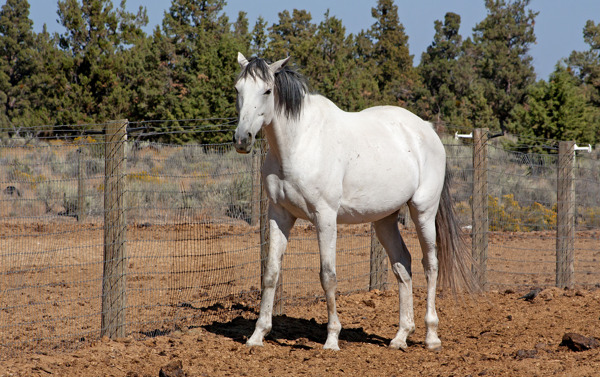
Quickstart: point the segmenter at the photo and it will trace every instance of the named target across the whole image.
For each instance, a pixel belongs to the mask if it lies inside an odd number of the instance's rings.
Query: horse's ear
[[[237,59],[240,66],[243,70],[248,64],[248,61],[244,56],[242,53],[238,52],[238,54]]]
[[[290,60],[291,56],[287,56],[289,57],[280,60],[270,65],[269,67],[273,74],[274,74],[280,71],[287,63]]]

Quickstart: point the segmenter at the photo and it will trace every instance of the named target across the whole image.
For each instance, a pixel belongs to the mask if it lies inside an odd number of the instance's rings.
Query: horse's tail
[[[479,289],[471,269],[473,265],[473,259],[464,234],[459,225],[458,220],[453,207],[449,190],[450,178],[448,170],[446,168],[446,174],[440,200],[438,211],[435,219],[437,250],[439,265],[439,282],[442,287],[451,289],[454,293],[463,290],[469,292],[477,292]]]

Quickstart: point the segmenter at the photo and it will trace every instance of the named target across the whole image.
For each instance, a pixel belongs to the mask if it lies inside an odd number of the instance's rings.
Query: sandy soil
[[[423,344],[424,330],[422,319],[424,308],[424,293],[416,291],[417,332],[411,337],[407,353],[386,347],[397,329],[397,295],[391,291],[362,293],[339,297],[339,309],[343,327],[339,352],[323,350],[326,316],[323,301],[288,308],[288,315],[274,318],[274,329],[267,338],[264,347],[249,348],[244,345],[245,339],[251,334],[254,324],[252,311],[228,321],[218,321],[204,326],[184,328],[164,335],[139,339],[129,337],[114,341],[105,338],[88,343],[71,352],[52,351],[33,354],[20,354],[4,362],[0,376],[157,376],[160,370],[173,361],[181,361],[186,376],[263,376],[267,375],[354,376],[551,376],[595,376],[600,368],[600,349],[578,352],[559,346],[564,332],[576,332],[590,336],[599,336],[600,290],[561,290],[553,288],[542,291],[531,303],[519,298],[524,292],[492,292],[477,298],[460,298],[443,297],[439,299],[440,331],[443,347],[440,353],[426,351]]]
[[[0,238],[0,292],[0,346],[0,372],[0,376],[156,376],[170,361],[180,361],[187,376],[340,375],[382,376],[423,375],[594,376],[600,368],[599,349],[576,353],[560,346],[562,336],[569,331],[600,338],[600,290],[595,287],[599,276],[600,239],[598,232],[580,233],[576,241],[576,279],[579,289],[565,291],[554,288],[554,238],[550,232],[490,234],[489,255],[490,292],[478,297],[442,295],[437,301],[443,350],[436,354],[423,349],[424,281],[419,262],[421,257],[413,235],[405,229],[407,247],[413,251],[417,331],[410,339],[408,352],[390,350],[387,346],[397,330],[398,300],[391,273],[388,279],[389,290],[339,295],[338,305],[343,328],[339,352],[324,351],[326,311],[318,281],[318,258],[311,226],[297,228],[286,255],[284,283],[285,315],[274,318],[274,327],[263,348],[247,348],[243,342],[252,333],[258,305],[259,263],[255,228],[242,225],[152,226],[132,225],[128,231],[128,337],[118,340],[98,339],[102,272],[102,233],[100,225],[38,224],[2,224],[0,232],[15,236]],[[368,288],[369,227],[341,228],[339,233],[338,276],[341,293]],[[547,288],[531,302],[520,299],[533,285]]]

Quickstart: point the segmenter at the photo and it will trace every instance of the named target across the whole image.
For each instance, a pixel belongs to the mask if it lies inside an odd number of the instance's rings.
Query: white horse
[[[339,350],[338,339],[341,327],[336,308],[336,241],[337,223],[358,223],[373,222],[377,236],[387,252],[394,273],[399,283],[399,329],[389,347],[407,349],[406,338],[415,331],[412,291],[411,257],[398,229],[397,220],[400,207],[407,202],[423,253],[423,265],[427,280],[426,347],[432,350],[441,349],[441,342],[438,336],[438,318],[435,307],[436,284],[438,277],[438,255],[441,263],[440,278],[451,287],[463,286],[471,288],[469,252],[459,246],[460,230],[454,218],[445,178],[446,155],[443,145],[430,124],[405,109],[389,106],[370,108],[357,113],[344,112],[324,96],[309,93],[306,82],[300,74],[285,66],[290,57],[270,64],[259,58],[247,59],[238,52],[238,62],[242,69],[235,85],[239,120],[234,136],[235,149],[240,153],[249,153],[260,130],[266,135],[269,150],[261,173],[269,200],[269,252],[263,279],[260,312],[254,332],[247,342],[248,346],[260,346],[272,326],[272,311],[276,284],[290,232],[297,218],[310,220],[316,226],[320,253],[320,280],[326,296],[328,315],[327,338],[323,348]],[[436,229],[439,244],[436,250]]]

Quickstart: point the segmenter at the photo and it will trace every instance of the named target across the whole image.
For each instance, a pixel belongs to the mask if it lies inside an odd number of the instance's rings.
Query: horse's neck
[[[264,128],[265,134],[271,151],[279,161],[281,165],[285,165],[292,158],[294,153],[298,151],[300,144],[310,140],[309,134],[315,130],[313,128],[321,126],[317,122],[309,121],[314,117],[310,109],[304,108],[298,119],[291,120],[286,118],[284,114],[280,114],[275,117],[272,123]]]
[[[296,124],[290,124],[293,123],[278,116],[272,123],[263,128],[269,147],[270,153],[272,153],[281,165],[285,165],[290,159],[297,141],[298,130],[292,129],[292,126],[299,126]]]

